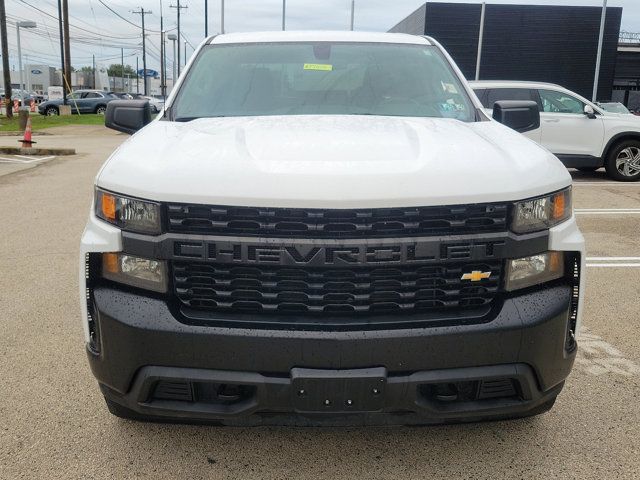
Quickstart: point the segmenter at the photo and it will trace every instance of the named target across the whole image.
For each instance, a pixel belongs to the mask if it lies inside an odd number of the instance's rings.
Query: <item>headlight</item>
[[[97,189],[96,191],[95,212],[98,217],[105,221],[125,230],[140,233],[157,234],[161,233],[161,224],[160,205],[157,203],[130,198]]]
[[[537,198],[518,202],[515,205],[511,229],[517,233],[527,233],[547,229],[560,223],[571,217],[572,213],[571,186],[566,189],[547,196]]]
[[[138,257],[119,253],[104,253],[102,256],[102,276],[106,279],[132,286],[162,293],[167,292],[167,271],[166,262]]]
[[[536,285],[556,279],[561,278],[564,274],[564,256],[563,252],[552,251],[537,255],[516,259],[507,260],[505,287],[506,291],[512,291]]]

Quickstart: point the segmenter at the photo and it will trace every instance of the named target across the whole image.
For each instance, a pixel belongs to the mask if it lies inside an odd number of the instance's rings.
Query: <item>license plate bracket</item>
[[[292,401],[294,408],[297,412],[316,413],[324,413],[375,412],[383,409],[387,380],[387,371],[383,366],[374,368],[343,370],[327,370],[296,368],[291,369],[292,391]]]

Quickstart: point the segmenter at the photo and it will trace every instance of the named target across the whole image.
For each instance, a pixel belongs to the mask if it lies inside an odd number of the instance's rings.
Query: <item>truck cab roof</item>
[[[276,32],[253,32],[224,34],[211,36],[204,42],[207,44],[231,44],[277,42],[360,42],[430,45],[434,43],[427,37],[398,33],[362,32],[340,31],[278,31]]]

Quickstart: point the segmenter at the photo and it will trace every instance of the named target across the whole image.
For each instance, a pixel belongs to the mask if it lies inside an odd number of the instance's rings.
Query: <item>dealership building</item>
[[[478,77],[483,80],[519,80],[548,82],[561,85],[590,99],[592,95],[602,11],[602,7],[486,4],[484,14],[482,4],[429,3],[424,5],[393,27],[390,31],[432,36],[446,48],[468,79],[476,79],[476,68],[479,64]],[[597,100],[604,101],[614,98],[619,102],[625,98],[624,92],[614,88],[622,11],[622,7],[608,7],[606,17]],[[640,70],[635,75],[640,81]],[[637,65],[640,69],[640,53]]]

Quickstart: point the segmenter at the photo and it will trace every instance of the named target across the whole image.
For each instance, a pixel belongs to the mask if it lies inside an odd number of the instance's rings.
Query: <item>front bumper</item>
[[[186,325],[176,320],[165,302],[105,286],[94,290],[94,312],[99,331],[99,352],[87,350],[92,370],[108,399],[136,412],[161,418],[218,421],[227,424],[378,424],[395,423],[406,424],[488,419],[526,414],[558,395],[575,359],[575,344],[567,350],[567,338],[571,293],[569,285],[557,285],[506,299],[492,321],[480,324],[389,330],[342,332],[263,330]],[[440,390],[442,385],[459,384],[480,391],[484,385],[507,380],[514,387],[512,391],[482,399],[480,393],[452,399]],[[190,391],[191,399],[156,396],[159,382],[178,383]],[[213,385],[240,385],[244,393],[221,399],[199,394]],[[300,400],[300,389],[305,391],[305,400]],[[374,399],[370,395],[375,387],[378,391]]]

